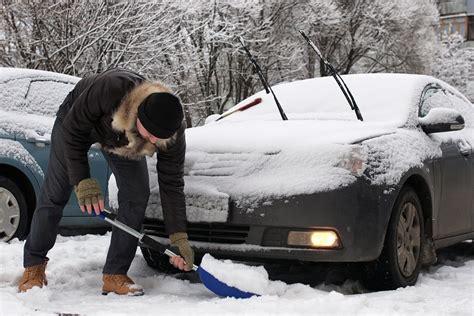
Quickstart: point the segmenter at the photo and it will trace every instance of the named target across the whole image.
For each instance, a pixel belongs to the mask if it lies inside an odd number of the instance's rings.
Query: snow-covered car
[[[360,109],[364,121],[357,120],[332,77],[310,79],[277,85],[273,89],[288,117],[286,121],[282,120],[272,96],[262,91],[237,104],[236,109],[251,103],[260,103],[242,112],[238,112],[218,121],[209,120],[206,125],[187,130],[187,151],[185,171],[185,190],[187,202],[188,234],[198,256],[208,252],[217,257],[257,261],[287,260],[311,262],[349,262],[364,267],[361,277],[370,288],[389,289],[415,284],[422,264],[428,264],[436,260],[436,249],[474,237],[474,107],[462,94],[447,84],[430,76],[397,74],[362,74],[343,76]],[[153,235],[163,244],[168,243],[156,186],[152,190],[144,227],[146,233]],[[142,250],[150,266],[166,271],[168,260],[144,246]]]
[[[7,241],[15,237],[23,238],[27,235],[35,207],[39,197],[40,188],[43,182],[49,156],[50,142],[50,135],[57,110],[69,91],[73,89],[79,78],[50,72],[26,69],[8,68],[0,68],[0,240]],[[72,196],[65,208],[60,226],[64,229],[80,230],[84,229],[93,231],[105,227],[104,222],[81,213],[74,196]],[[89,155],[92,172],[99,180],[102,186],[106,189],[110,172],[105,160],[99,150],[92,148]]]

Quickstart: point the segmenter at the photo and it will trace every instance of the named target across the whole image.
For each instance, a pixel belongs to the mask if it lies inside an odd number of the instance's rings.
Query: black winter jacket
[[[171,92],[161,83],[148,81],[139,74],[123,69],[113,69],[80,80],[72,91],[67,96],[57,113],[57,118],[63,121],[63,133],[66,161],[70,183],[75,186],[83,179],[91,177],[88,161],[88,152],[92,144],[98,143],[103,150],[130,159],[140,159],[146,155],[151,156],[157,151],[157,170],[161,201],[166,228],[169,234],[186,231],[186,210],[184,192],[184,165],[186,145],[184,132],[185,128],[184,123],[174,136],[169,139],[160,141],[154,145],[141,138],[136,128],[137,109],[141,102],[149,95],[156,92]]]

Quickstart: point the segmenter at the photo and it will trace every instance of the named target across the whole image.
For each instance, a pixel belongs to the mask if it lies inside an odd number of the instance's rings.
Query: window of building
[[[468,16],[468,27],[467,36],[467,40],[474,40],[474,15],[470,15],[472,16]]]

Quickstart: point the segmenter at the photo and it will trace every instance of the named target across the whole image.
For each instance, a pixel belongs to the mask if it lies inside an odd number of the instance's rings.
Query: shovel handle
[[[170,258],[175,256],[179,256],[170,250],[165,248],[164,254],[170,257]],[[193,264],[192,270],[197,271],[198,267],[198,266]]]
[[[116,219],[114,214],[107,210],[106,210],[97,215],[93,212],[94,216],[96,216],[104,220],[114,226],[122,230],[139,239],[139,241],[152,248],[159,251],[161,253],[166,255],[170,257],[179,256],[158,242],[153,238],[145,234],[139,233],[139,232],[124,224]],[[192,270],[197,271],[198,268],[199,267],[193,264]]]

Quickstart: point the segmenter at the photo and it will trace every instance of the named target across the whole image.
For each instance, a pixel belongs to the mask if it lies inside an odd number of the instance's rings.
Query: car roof
[[[32,79],[41,80],[48,80],[61,81],[73,83],[77,83],[81,78],[73,76],[52,72],[48,71],[20,68],[4,67],[0,67],[0,83],[5,83],[12,80],[28,78]]]

